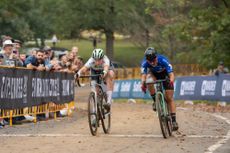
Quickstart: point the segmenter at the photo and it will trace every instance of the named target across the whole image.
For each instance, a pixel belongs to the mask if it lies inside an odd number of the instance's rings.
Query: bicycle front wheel
[[[90,131],[93,136],[96,136],[97,135],[98,123],[97,105],[95,97],[95,93],[93,92],[91,92],[88,99],[88,120]]]
[[[169,137],[168,122],[168,117],[164,111],[165,111],[166,105],[165,100],[164,102],[163,95],[161,94],[157,94],[156,97],[156,106],[158,114],[159,121],[163,137],[165,138]]]
[[[103,120],[102,118],[102,125],[104,133],[106,134],[110,133],[111,123],[111,108],[110,111],[107,111],[104,107],[104,105],[107,101],[107,97],[105,92],[103,95],[103,98],[101,104],[102,116]]]
[[[167,107],[167,115],[166,113],[167,117],[167,124],[169,136],[172,136],[172,119],[170,113],[170,109],[168,105],[169,104],[165,104],[167,105],[166,109]]]

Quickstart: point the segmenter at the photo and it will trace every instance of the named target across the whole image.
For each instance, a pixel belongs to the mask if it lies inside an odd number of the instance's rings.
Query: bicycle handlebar
[[[155,84],[167,81],[169,81],[168,77],[167,79],[156,80],[154,81],[146,82],[146,84]]]
[[[93,75],[83,75],[79,77],[75,77],[75,80],[78,86],[81,87],[82,87],[81,82],[80,84],[79,78],[85,78],[96,77],[100,77],[98,78],[102,79],[102,74],[95,74]]]
[[[84,78],[97,77],[102,77],[102,74],[97,74],[93,75],[85,75],[78,77],[80,78]]]

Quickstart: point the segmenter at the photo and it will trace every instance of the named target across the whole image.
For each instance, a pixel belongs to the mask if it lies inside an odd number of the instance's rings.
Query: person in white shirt
[[[104,51],[101,49],[94,49],[91,57],[85,64],[77,73],[78,77],[82,75],[80,74],[87,72],[89,69],[91,72],[91,74],[102,74],[107,86],[107,102],[104,107],[108,110],[110,110],[111,105],[112,101],[112,95],[114,82],[114,78],[115,74],[113,69],[114,69],[112,65],[110,60],[109,59],[105,54],[104,56]],[[93,77],[92,79],[94,79]]]

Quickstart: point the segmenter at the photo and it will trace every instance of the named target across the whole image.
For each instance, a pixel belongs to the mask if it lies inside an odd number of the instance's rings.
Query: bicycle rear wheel
[[[164,108],[166,104],[165,103],[163,99],[163,98],[162,94],[157,94],[156,97],[156,106],[158,114],[158,115],[160,126],[162,133],[163,137],[165,138],[169,137],[168,125],[167,121],[168,123],[168,117],[164,111]]]
[[[96,106],[97,104],[95,98],[95,93],[93,92],[91,92],[88,99],[88,120],[90,131],[93,136],[96,136],[97,135],[98,123],[98,117],[97,106]]]

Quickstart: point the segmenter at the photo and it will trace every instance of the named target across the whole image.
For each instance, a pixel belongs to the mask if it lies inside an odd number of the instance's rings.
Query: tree
[[[226,1],[219,0],[218,2],[213,0],[211,4],[207,1],[202,2],[204,3],[198,2],[196,3],[196,7],[194,7],[190,10],[189,15],[190,20],[185,23],[181,23],[184,25],[185,29],[191,38],[190,44],[194,47],[193,51],[199,53],[197,57],[199,63],[203,65],[208,68],[215,68],[219,61],[224,61],[226,66],[230,66],[230,38],[229,40],[230,32],[230,10]]]
[[[0,30],[0,35],[8,35],[18,39],[25,40],[30,37],[33,33],[33,32],[29,27],[29,25],[26,20],[27,19],[22,16],[26,13],[23,11],[30,8],[30,7],[26,1],[26,0],[17,1],[9,0],[1,0],[0,3],[0,26],[1,32]]]
[[[158,47],[164,49],[168,46],[168,50],[170,50],[169,58],[175,62],[186,63],[199,63],[203,65],[208,68],[214,68],[220,60],[224,61],[227,66],[229,66],[230,56],[229,52],[230,48],[229,30],[230,24],[230,12],[227,1],[223,0],[212,0],[212,4],[207,0],[202,1],[196,0],[173,0],[169,2],[168,0],[147,0],[149,8],[149,13],[154,17],[156,22],[154,30],[157,32],[158,39],[156,39]]]
[[[113,60],[114,52],[113,48],[114,44],[114,32],[131,34],[137,32],[135,29],[139,29],[136,27],[141,27],[143,29],[144,33],[148,33],[148,27],[150,26],[144,23],[151,23],[142,19],[143,15],[150,16],[145,14],[144,3],[140,0],[99,0],[95,1],[89,0],[78,0],[77,4],[74,0],[70,0],[65,2],[69,9],[68,9],[66,13],[69,14],[68,19],[70,21],[66,21],[67,18],[63,18],[64,14],[59,16],[68,23],[73,22],[67,25],[66,24],[68,30],[74,33],[78,33],[79,31],[87,29],[88,30],[98,30],[104,32],[106,37],[106,51],[108,56]],[[142,9],[138,8],[141,6]]]

